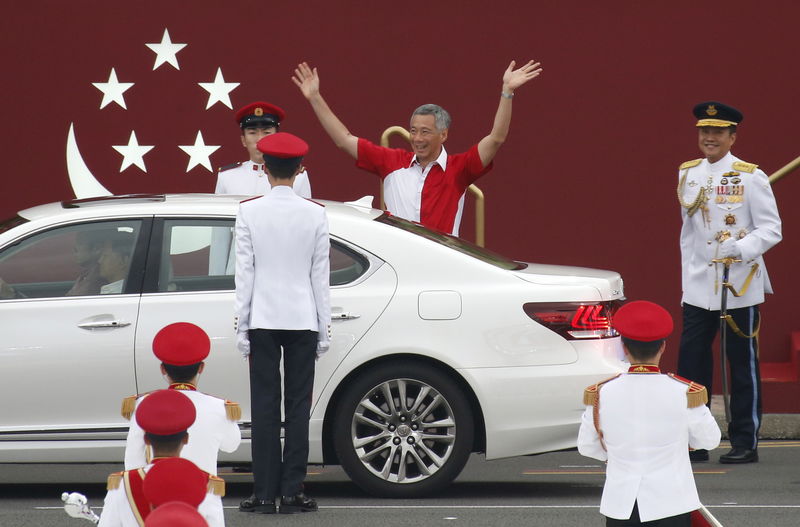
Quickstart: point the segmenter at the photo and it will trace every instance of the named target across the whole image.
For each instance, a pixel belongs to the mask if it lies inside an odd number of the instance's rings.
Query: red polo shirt
[[[448,155],[444,148],[438,158],[423,169],[412,152],[402,149],[384,148],[360,137],[358,144],[358,158],[355,166],[377,174],[383,181],[385,202],[388,210],[394,215],[423,224],[428,227],[457,235],[463,206],[463,194],[469,186],[492,168],[493,164],[483,167],[476,144],[463,154]]]

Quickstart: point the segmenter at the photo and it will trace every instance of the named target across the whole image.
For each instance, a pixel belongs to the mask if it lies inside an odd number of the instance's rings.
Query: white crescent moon
[[[70,126],[67,139],[66,156],[68,176],[74,193],[77,199],[105,196],[112,196],[113,194],[97,181],[85,163],[79,150],[74,132],[74,123],[70,123]]]

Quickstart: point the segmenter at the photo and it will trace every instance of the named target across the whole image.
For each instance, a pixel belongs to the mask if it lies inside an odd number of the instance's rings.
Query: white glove
[[[317,358],[318,358],[329,350],[330,346],[330,342],[331,341],[328,340],[324,341],[318,341],[317,346],[316,352]]]
[[[90,521],[96,524],[99,522],[99,518],[91,509],[87,503],[87,498],[83,495],[76,492],[70,493],[64,492],[61,497],[64,504],[64,509],[70,517],[77,518],[82,518]]]
[[[720,250],[720,256],[723,258],[737,258],[741,257],[741,251],[738,247],[736,241],[732,238],[728,238],[721,243],[719,248]]]
[[[250,354],[250,343],[248,333],[247,331],[238,331],[236,335],[236,342],[237,350],[240,352],[244,359],[247,359]]]

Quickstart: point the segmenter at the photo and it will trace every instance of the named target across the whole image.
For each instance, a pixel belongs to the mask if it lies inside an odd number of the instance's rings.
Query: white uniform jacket
[[[246,161],[235,167],[226,169],[220,169],[214,194],[225,194],[250,196],[268,194],[271,189],[263,164],[257,164],[251,161]],[[308,173],[304,170],[296,176],[293,186],[294,191],[300,196],[306,198],[311,198],[311,188]]]
[[[224,400],[197,391],[183,390],[181,392],[192,401],[196,409],[196,420],[188,430],[189,438],[188,442],[182,449],[180,457],[190,460],[202,470],[213,475],[217,475],[217,461],[219,449],[225,452],[233,452],[240,446],[241,434],[238,423],[228,418]],[[144,441],[144,432],[132,417],[127,438],[125,452],[125,469],[130,470],[144,466],[150,461]],[[137,408],[146,395],[136,401]]]
[[[331,321],[329,290],[329,255],[330,247],[328,223],[324,207],[316,203],[299,197],[288,186],[276,186],[269,194],[242,202],[237,216],[235,229],[236,247],[236,263],[235,272],[236,294],[235,308],[238,319],[238,332],[253,329],[319,330],[318,340],[326,344],[329,340],[327,329]]]
[[[731,265],[729,282],[740,292],[754,264],[758,267],[745,294],[739,298],[728,293],[727,304],[729,308],[745,307],[762,303],[765,293],[773,293],[762,255],[782,239],[781,222],[772,190],[766,174],[754,165],[743,162],[730,153],[714,164],[704,159],[685,163],[679,171],[678,192],[683,202],[690,204],[696,199],[701,188],[705,189],[707,200],[705,204],[707,211],[699,209],[690,217],[686,208],[681,207],[683,223],[680,238],[682,273],[682,302],[708,310],[720,310],[723,264],[711,264],[712,259],[719,258],[718,232],[729,231],[741,253],[742,262]]]
[[[233,168],[220,169],[214,194],[245,195],[243,196],[266,195],[272,190],[264,169],[264,165],[246,161]],[[212,238],[209,261],[209,275],[222,275],[234,273],[234,252],[233,235],[230,231],[215,229]],[[312,197],[310,184],[307,172],[304,170],[297,175],[292,188],[298,196],[309,199]]]
[[[646,522],[677,515],[698,509],[700,505],[688,453],[690,448],[701,449],[713,449],[720,443],[720,430],[709,410],[703,403],[690,409],[687,404],[688,385],[669,376],[656,373],[626,373],[601,385],[598,390],[599,427],[603,435],[602,442],[594,423],[594,406],[588,405],[583,415],[578,438],[578,450],[582,455],[608,462],[600,510],[601,514],[614,519],[628,519],[637,500],[641,521]]]
[[[124,482],[120,482],[117,488],[109,489],[104,500],[104,504],[98,527],[142,527],[143,523],[139,522],[133,511]],[[206,521],[209,527],[225,527],[222,497],[209,492],[198,507],[198,512]],[[149,464],[143,468],[146,473],[153,465]]]

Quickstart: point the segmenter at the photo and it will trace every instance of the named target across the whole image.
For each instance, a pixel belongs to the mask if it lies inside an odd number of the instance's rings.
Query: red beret
[[[235,117],[241,128],[252,127],[273,127],[278,125],[285,117],[285,112],[279,107],[263,101],[259,101],[247,105],[237,111]]]
[[[135,413],[136,422],[145,432],[158,435],[172,435],[185,431],[194,423],[196,416],[195,406],[189,398],[178,390],[159,390],[146,395],[138,406]]]
[[[200,515],[196,509],[182,502],[170,502],[162,505],[157,508],[148,515],[145,521],[145,527],[209,527],[204,518]]]
[[[274,157],[286,159],[301,157],[307,153],[309,148],[307,143],[298,137],[288,133],[281,132],[268,135],[260,139],[257,144],[258,150],[264,154]]]
[[[154,338],[152,348],[156,357],[166,364],[177,366],[191,365],[201,362],[208,356],[210,349],[210,339],[203,329],[193,324],[185,322],[177,322],[169,325],[161,329]]]
[[[143,483],[143,492],[147,500],[156,507],[168,502],[177,501],[186,503],[196,508],[204,500],[208,490],[209,476],[189,460],[178,457],[174,457],[157,460],[147,473]]]
[[[650,342],[666,338],[673,332],[673,321],[671,316],[663,307],[648,301],[633,301],[622,306],[613,316],[612,323],[621,336],[637,341]]]

